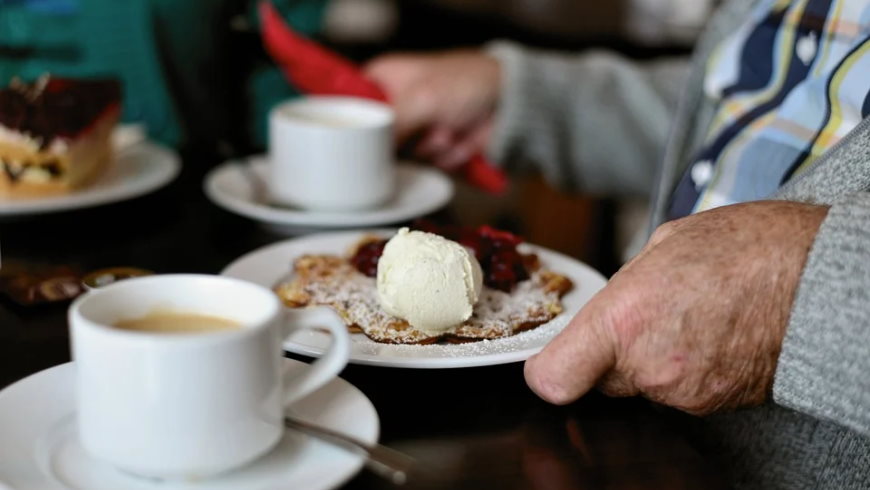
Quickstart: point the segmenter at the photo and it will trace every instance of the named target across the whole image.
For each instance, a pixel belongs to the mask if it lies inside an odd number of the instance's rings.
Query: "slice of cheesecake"
[[[111,135],[120,115],[121,99],[120,84],[114,80],[83,80],[43,77],[31,83],[25,83],[15,80],[7,88],[0,90],[0,195],[13,196],[37,196],[63,193],[87,185],[104,172],[112,157]]]

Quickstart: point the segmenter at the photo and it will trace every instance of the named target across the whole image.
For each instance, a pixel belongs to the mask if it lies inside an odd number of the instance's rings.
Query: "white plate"
[[[48,490],[69,488],[95,490],[169,490],[268,489],[289,488],[322,489],[333,488],[345,482],[361,468],[364,460],[359,455],[289,430],[271,452],[247,466],[215,478],[193,482],[154,481],[131,476],[89,456],[77,441],[74,411],[75,366],[72,362],[34,374],[0,391],[0,479],[6,486],[19,490]],[[347,381],[337,378],[316,392],[291,406],[291,410],[298,418],[343,432],[370,443],[377,442],[380,421],[369,399]],[[288,359],[287,363],[299,363]]]
[[[362,334],[352,335],[351,363],[408,368],[456,368],[500,364],[521,361],[540,351],[549,340],[563,329],[572,316],[599,290],[606,284],[605,278],[595,270],[576,260],[545,248],[523,244],[520,250],[536,252],[545,267],[567,276],[574,282],[574,288],[563,297],[564,312],[549,322],[534,329],[507,338],[453,345],[393,345],[374,342]],[[316,234],[280,242],[259,249],[242,256],[224,269],[222,275],[248,280],[270,288],[288,275],[294,258],[306,253],[329,254],[344,254],[365,233],[377,232],[389,237],[395,230],[367,230]],[[286,351],[309,356],[317,356],[323,353],[329,342],[328,335],[309,330],[298,333],[288,339],[284,345]]]
[[[180,169],[179,159],[176,153],[165,147],[149,142],[141,142],[120,150],[116,153],[115,160],[103,176],[89,186],[66,194],[44,197],[35,197],[8,199],[0,198],[0,216],[19,216],[64,211],[100,205],[134,198],[156,190],[171,182],[177,175]]]
[[[325,228],[341,228],[382,225],[404,221],[433,212],[449,202],[454,192],[452,181],[440,171],[430,167],[404,163],[397,166],[396,195],[381,207],[375,209],[352,212],[317,212],[288,207],[270,206],[265,186],[267,169],[265,157],[253,157],[246,161],[228,162],[212,170],[205,178],[204,189],[208,197],[216,204],[232,212],[264,223],[294,227]]]

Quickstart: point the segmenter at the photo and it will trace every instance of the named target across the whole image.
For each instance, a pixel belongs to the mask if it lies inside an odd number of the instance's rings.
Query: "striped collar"
[[[706,96],[716,104],[716,112],[703,146],[679,182],[673,195],[669,215],[673,218],[723,205],[767,198],[773,195],[782,184],[801,172],[857,125],[870,111],[870,5],[870,0],[762,0],[753,11],[749,20],[717,47],[709,58],[704,86]]]

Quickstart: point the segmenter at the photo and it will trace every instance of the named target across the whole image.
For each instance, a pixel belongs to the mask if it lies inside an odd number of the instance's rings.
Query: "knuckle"
[[[650,244],[656,244],[662,241],[673,234],[676,230],[678,221],[668,221],[658,226],[654,231],[649,241]]]
[[[379,80],[388,80],[398,72],[401,72],[404,68],[405,62],[399,55],[389,54],[378,57],[366,64],[364,68],[366,74]]]

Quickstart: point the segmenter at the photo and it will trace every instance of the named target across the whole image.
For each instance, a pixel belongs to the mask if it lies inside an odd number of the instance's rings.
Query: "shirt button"
[[[796,45],[796,56],[802,61],[804,65],[809,65],[815,57],[818,47],[818,35],[813,31],[811,31],[807,34],[799,39]]]
[[[707,160],[696,162],[692,167],[690,176],[695,186],[696,190],[699,190],[707,184],[711,180],[713,173],[713,166],[711,161]]]

